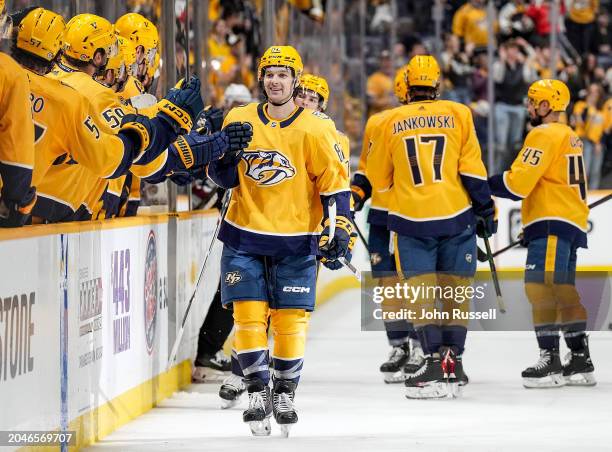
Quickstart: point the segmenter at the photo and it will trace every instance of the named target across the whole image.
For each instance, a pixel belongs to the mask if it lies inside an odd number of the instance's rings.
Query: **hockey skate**
[[[383,374],[385,383],[401,383],[406,379],[402,369],[408,360],[410,353],[408,341],[402,345],[393,347],[389,355],[389,359],[380,366],[380,370]]]
[[[410,339],[409,343],[410,345],[410,357],[404,366],[402,370],[404,374],[404,380],[410,375],[417,371],[421,367],[423,363],[425,358],[419,340]]]
[[[558,349],[540,349],[540,357],[537,363],[526,369],[522,372],[523,384],[524,388],[550,388],[561,387],[566,384],[563,374],[563,370],[560,359]]]
[[[597,384],[594,375],[594,367],[590,355],[588,345],[588,339],[585,335],[583,342],[583,349],[569,352],[566,356],[566,363],[562,366],[563,370],[563,378],[568,386],[593,386]]]
[[[277,423],[281,428],[282,435],[286,438],[289,434],[291,428],[298,420],[298,416],[293,402],[294,400],[296,384],[290,380],[285,380],[279,379],[274,382],[273,397],[273,409],[274,417]]]
[[[219,390],[219,395],[222,400],[221,409],[228,409],[236,406],[239,402],[242,394],[246,391],[246,387],[241,377],[231,373],[223,382]]]
[[[406,391],[406,397],[412,399],[422,399],[441,398],[448,397],[448,385],[443,372],[440,356],[437,352],[432,355],[426,356],[422,366],[415,372],[407,377],[405,381]]]
[[[194,364],[194,368],[192,372],[192,383],[205,383],[219,381],[226,376],[227,372],[231,371],[231,360],[220,350],[214,355],[205,356],[201,358],[197,358]]]
[[[249,424],[251,432],[254,436],[269,436],[271,432],[270,418],[272,414],[272,407],[270,390],[269,386],[265,385],[260,379],[255,379],[249,380],[245,379],[245,385],[248,391],[249,397],[249,408],[243,412],[243,421]]]

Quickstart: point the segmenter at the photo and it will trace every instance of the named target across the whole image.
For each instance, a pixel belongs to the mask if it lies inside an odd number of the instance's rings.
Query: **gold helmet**
[[[122,79],[125,73],[133,76],[136,75],[137,66],[136,57],[136,52],[135,48],[131,42],[125,38],[118,36],[117,38],[118,50],[117,55],[109,58],[106,67],[107,70],[112,70],[116,71],[116,76]]]
[[[430,55],[417,55],[410,60],[407,66],[408,75],[407,78],[407,84],[410,88],[414,86],[436,88],[439,83],[441,71],[436,59]]]
[[[397,70],[394,81],[394,93],[396,97],[400,103],[406,103],[408,95],[408,85],[407,81],[408,75],[408,65],[405,65]]]
[[[307,90],[313,91],[321,97],[321,101],[320,106],[323,111],[327,108],[330,92],[328,84],[325,78],[311,74],[303,74],[300,80],[299,84],[298,89]]]
[[[565,83],[559,80],[551,79],[543,79],[535,82],[528,88],[528,98],[533,104],[536,109],[537,109],[542,101],[548,101],[549,104],[552,111],[558,112],[562,112],[566,110],[570,101],[570,93],[568,88]]]
[[[52,61],[57,55],[61,46],[61,38],[66,26],[63,18],[59,15],[49,10],[39,7],[32,10],[25,15],[18,24],[16,44],[17,48],[41,58],[47,61]]]
[[[259,81],[263,80],[264,69],[273,66],[287,67],[292,69],[296,80],[300,79],[303,69],[303,65],[301,57],[295,48],[291,46],[272,46],[266,50],[259,63],[258,72],[258,79]]]
[[[155,58],[159,41],[159,34],[156,26],[149,20],[143,16],[137,13],[129,13],[120,17],[115,24],[115,30],[118,35],[130,40],[136,49],[139,45],[144,48],[144,52],[148,66],[150,67],[154,65]]]
[[[117,55],[117,39],[112,24],[106,19],[96,15],[90,14],[81,14],[74,17],[67,23],[63,38],[63,43],[62,48],[66,56],[82,61],[87,62],[93,60],[95,54],[98,49],[103,49],[108,59]]]
[[[0,39],[9,38],[11,33],[12,24],[10,18],[7,13],[6,9],[6,4],[5,0],[0,0]]]

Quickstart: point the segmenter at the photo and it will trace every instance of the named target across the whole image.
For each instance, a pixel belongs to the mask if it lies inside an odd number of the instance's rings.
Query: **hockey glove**
[[[337,270],[343,267],[343,264],[338,260],[330,260],[325,257],[321,258],[321,263],[327,268],[331,270]],[[358,236],[356,232],[351,232],[350,238],[348,246],[348,250],[345,256],[346,260],[350,262],[352,258],[352,250],[356,242]]]
[[[480,211],[475,212],[476,218],[476,232],[477,236],[481,238],[490,237],[497,232],[498,223],[497,218],[497,210],[493,201],[484,208],[478,210]]]
[[[351,185],[351,193],[353,201],[353,208],[356,213],[362,210],[366,200],[365,198],[365,194],[361,188],[355,185]]]
[[[37,198],[35,188],[30,188],[26,196],[21,203],[17,203],[6,200],[0,200],[0,227],[11,228],[16,227],[20,227],[26,224],[30,218],[31,213]]]
[[[198,131],[194,131],[187,135],[182,135],[169,147],[169,151],[174,155],[179,157],[183,167],[177,170],[187,170],[193,167],[197,168],[208,164],[212,161],[220,159],[229,149],[229,140],[227,136],[223,131],[208,135],[203,135]]]
[[[353,231],[353,226],[351,220],[344,216],[340,215],[336,217],[336,226],[334,235],[330,241],[329,232],[329,218],[325,219],[323,230],[320,237],[319,244],[319,251],[322,257],[330,260],[334,260],[346,256]]]
[[[182,130],[186,133],[190,132],[193,127],[194,121],[205,107],[200,93],[200,80],[193,75],[188,82],[182,81],[174,88],[170,89],[164,99],[158,103],[159,113],[158,115],[167,121],[174,129],[177,134]]]
[[[370,183],[366,176],[359,173],[354,175],[353,180],[351,186],[351,192],[354,205],[354,211],[358,212],[362,210],[365,203],[371,196],[372,188]]]
[[[232,122],[225,126],[222,130],[227,136],[229,140],[229,152],[234,153],[242,153],[245,148],[248,147],[253,135],[253,129],[251,124],[247,122]]]
[[[205,127],[208,133],[212,133],[217,132],[221,130],[223,125],[223,110],[215,107],[208,106],[204,110],[200,115],[196,124],[200,127]]]

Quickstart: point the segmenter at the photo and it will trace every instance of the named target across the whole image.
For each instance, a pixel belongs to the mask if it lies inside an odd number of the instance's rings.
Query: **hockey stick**
[[[227,212],[232,190],[230,188],[225,194],[223,201],[222,208],[207,252],[205,256],[203,264],[200,271],[199,276],[183,317],[182,322],[173,346],[168,360],[167,369],[168,371],[170,369],[176,359],[181,340],[184,333],[185,325],[192,305],[198,290],[200,282],[207,266],[208,261],[219,232],[220,226]]]
[[[492,257],[496,257],[521,243],[521,240],[518,240],[511,243],[505,247],[492,253]],[[612,193],[611,193],[588,205],[588,209],[592,209],[612,199]],[[478,256],[478,261],[483,262],[487,262],[488,258],[485,252],[478,248],[477,252]]]
[[[355,229],[359,236],[363,244],[368,252],[369,254],[369,245],[367,241],[359,228],[356,223],[355,221],[354,223]]]
[[[336,218],[337,208],[336,203],[333,197],[329,201],[328,206],[329,230],[329,239],[327,243],[323,248],[328,250],[331,245],[335,233],[336,225]],[[341,257],[337,260],[348,269],[358,281],[361,281],[361,274],[359,270],[353,265],[344,257]]]
[[[491,272],[495,290],[497,298],[497,304],[499,308],[501,313],[506,313],[505,304],[503,300],[499,283],[498,277],[494,260],[491,251],[489,240],[487,235],[488,231],[485,223],[483,219],[482,221],[483,226],[485,233],[483,238],[485,245],[486,251]]]

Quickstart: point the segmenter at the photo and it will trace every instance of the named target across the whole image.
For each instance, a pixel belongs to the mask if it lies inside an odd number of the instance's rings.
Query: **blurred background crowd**
[[[436,56],[443,70],[442,98],[461,102],[471,107],[485,162],[491,174],[507,168],[519,150],[528,127],[525,106],[527,88],[532,81],[546,77],[560,78],[570,86],[572,100],[565,119],[584,140],[585,162],[590,189],[612,188],[612,61],[610,27],[612,0],[189,0],[107,0],[15,0],[9,3],[11,10],[37,4],[58,12],[68,19],[75,14],[92,11],[113,21],[126,12],[138,12],[153,21],[160,31],[160,59],[153,75],[152,93],[158,97],[179,78],[196,72],[202,80],[205,103],[223,108],[261,98],[256,75],[258,58],[268,45],[275,43],[294,45],[302,55],[308,72],[322,75],[328,80],[331,91],[328,112],[350,138],[353,166],[357,165],[365,121],[373,113],[396,105],[393,89],[394,72],[415,55],[429,53]],[[144,187],[143,204],[165,203],[183,189],[165,185]],[[203,207],[207,187],[197,184],[182,193],[190,197],[189,207]]]

